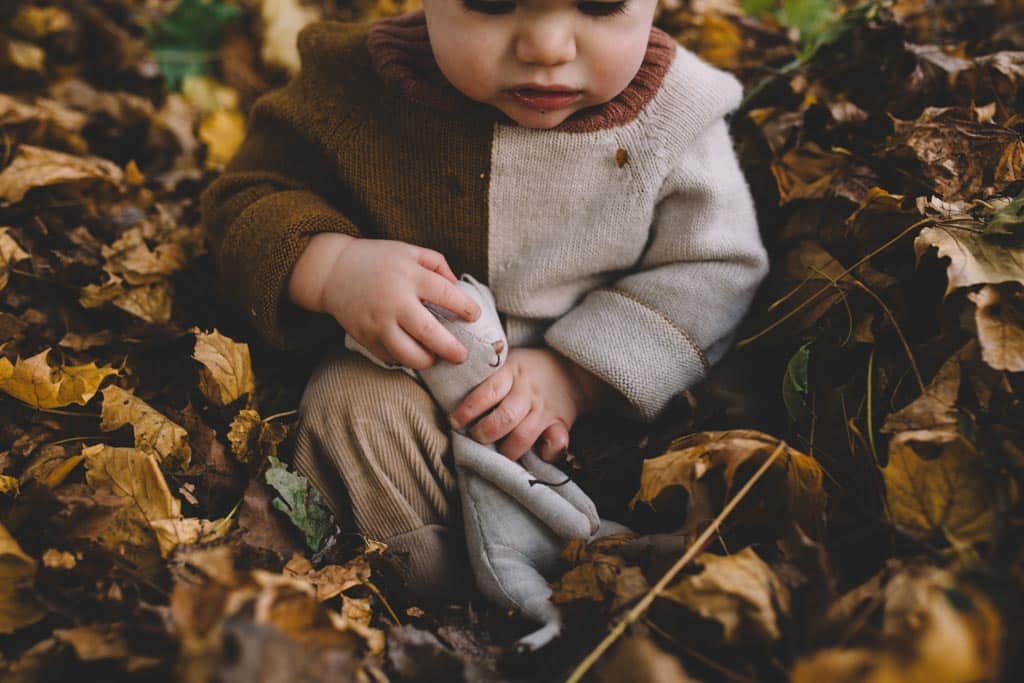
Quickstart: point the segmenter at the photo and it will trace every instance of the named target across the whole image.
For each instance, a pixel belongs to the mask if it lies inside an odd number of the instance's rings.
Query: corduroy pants
[[[346,521],[366,537],[385,542],[403,563],[411,595],[421,599],[446,598],[466,588],[469,572],[460,519],[447,418],[424,387],[404,372],[380,368],[359,354],[342,348],[328,353],[313,372],[301,399],[294,465],[326,497],[336,517],[346,526]]]

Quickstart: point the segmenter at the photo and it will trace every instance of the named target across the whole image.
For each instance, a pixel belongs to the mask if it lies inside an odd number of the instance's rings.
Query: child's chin
[[[564,110],[543,112],[525,109],[504,112],[519,125],[527,128],[544,129],[548,129],[556,127],[566,120],[573,112],[572,110]]]

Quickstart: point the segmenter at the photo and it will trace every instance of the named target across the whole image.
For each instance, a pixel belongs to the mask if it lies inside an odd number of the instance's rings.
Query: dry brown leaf
[[[104,431],[113,431],[127,424],[132,426],[134,435],[134,446],[142,451],[155,455],[160,463],[167,461],[182,469],[188,466],[191,459],[191,449],[186,430],[178,425],[137,397],[133,393],[115,385],[110,385],[103,390],[102,418],[100,428]]]
[[[15,477],[7,475],[0,475],[0,494],[6,495],[9,494],[16,495],[19,491],[19,480]]]
[[[789,592],[772,570],[749,546],[737,554],[725,556],[704,553],[694,562],[704,566],[700,573],[687,577],[662,592],[660,597],[672,601],[705,618],[719,623],[723,630],[723,639],[732,645],[751,640],[774,642],[782,637],[780,621],[788,619],[790,608]]]
[[[133,502],[132,507],[147,524],[157,520],[181,517],[180,503],[171,493],[154,456],[133,448],[112,447],[100,444],[101,448],[86,457],[86,481],[94,489],[106,489]]]
[[[177,546],[209,543],[223,537],[231,527],[232,518],[228,517],[215,520],[192,518],[154,520],[149,523],[155,533],[162,557],[167,558]]]
[[[76,558],[71,553],[51,548],[45,551],[41,559],[44,566],[48,568],[55,569],[72,570],[77,564]]]
[[[317,600],[321,602],[328,600],[355,586],[364,584],[370,579],[371,569],[364,554],[356,557],[343,565],[327,565],[317,570],[313,570],[311,563],[299,554],[294,554],[281,572],[286,576],[308,581],[314,588]]]
[[[240,411],[231,422],[227,438],[231,446],[232,452],[240,462],[248,462],[253,454],[253,443],[261,425],[261,419],[259,413],[255,410],[247,408]]]
[[[84,405],[92,398],[105,378],[117,374],[118,370],[108,366],[98,366],[94,363],[51,368],[46,359],[51,349],[47,349],[27,359],[17,359],[13,365],[5,358],[0,358],[0,390],[29,405],[39,408],[60,408],[73,403]]]
[[[563,575],[553,587],[552,601],[557,604],[562,604],[580,600],[603,602],[607,596],[614,592],[618,576],[625,567],[625,562],[621,557],[606,555],[597,555],[592,559],[575,566]]]
[[[968,297],[976,306],[975,317],[983,360],[994,369],[1015,372],[1024,371],[1024,291],[1017,285],[1004,288],[986,285],[976,292],[969,293]]]
[[[610,654],[606,663],[600,669],[596,679],[602,683],[619,683],[626,681],[633,683],[696,683],[696,679],[689,676],[678,658],[657,647],[649,638],[638,635],[634,635],[624,639]]]
[[[935,247],[940,258],[948,257],[950,261],[947,271],[948,285],[946,291],[947,295],[956,289],[978,284],[994,284],[1004,282],[1016,282],[1024,284],[1024,249],[1007,246],[985,238],[980,232],[948,225],[924,228],[913,243],[918,260],[930,247]]]
[[[73,22],[70,14],[63,9],[56,7],[39,7],[29,6],[21,8],[11,20],[11,26],[22,36],[31,40],[40,40],[52,34],[71,29]]]
[[[151,323],[164,323],[169,321],[172,313],[172,287],[170,282],[165,280],[138,286],[125,286],[123,278],[107,270],[109,277],[106,283],[84,286],[80,291],[79,301],[84,308],[93,308],[109,303],[141,319]]]
[[[960,362],[965,350],[946,361],[921,396],[910,404],[888,417],[880,431],[893,434],[889,444],[889,461],[883,472],[890,516],[893,522],[909,533],[926,538],[940,532],[963,542],[981,541],[990,537],[994,520],[992,508],[992,485],[987,476],[984,457],[959,433],[958,414],[955,404],[960,385]]]
[[[35,560],[23,552],[20,546],[0,522],[0,633],[9,633],[39,621],[45,614],[41,607],[21,592],[24,584],[30,584],[35,577],[37,565]]]
[[[205,333],[193,327],[197,339],[192,357],[201,363],[199,388],[207,399],[216,405],[225,406],[246,395],[251,395],[255,390],[255,383],[247,344],[234,341],[215,330],[211,333]]]
[[[678,520],[679,530],[688,533],[711,521],[737,486],[736,477],[741,467],[755,467],[764,462],[778,445],[778,439],[754,430],[731,430],[720,432],[702,432],[675,439],[664,454],[644,461],[639,490],[629,504],[633,508],[642,503],[652,509],[662,521]],[[775,461],[760,486],[763,493],[759,498],[767,505],[767,500],[782,508],[776,513],[783,523],[795,522],[808,534],[819,537],[823,527],[826,501],[826,495],[822,487],[823,471],[814,459],[788,446],[784,453]],[[716,494],[718,488],[712,480],[712,474],[724,477],[725,499]],[[737,511],[736,519],[743,519],[742,511]],[[685,497],[685,510],[681,502]]]
[[[0,291],[5,288],[9,280],[9,268],[16,262],[29,258],[30,254],[22,249],[18,243],[8,233],[10,227],[0,227]]]
[[[0,199],[13,203],[20,202],[30,189],[58,184],[87,181],[99,181],[120,187],[123,183],[123,173],[117,165],[100,157],[71,155],[44,148],[21,144],[13,161],[0,174]]]
[[[816,683],[820,681],[834,681],[838,683],[901,683],[905,681],[919,681],[931,683],[971,683],[998,679],[1002,660],[1002,625],[998,612],[987,598],[975,589],[960,583],[947,570],[925,566],[906,569],[896,574],[885,587],[883,598],[885,604],[880,641],[872,648],[826,649],[796,663],[790,679],[793,683]]]

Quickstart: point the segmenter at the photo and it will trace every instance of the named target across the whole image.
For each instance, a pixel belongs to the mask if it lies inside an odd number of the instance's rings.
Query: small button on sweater
[[[342,331],[330,317],[300,309],[286,297],[290,272],[312,235],[330,230],[360,237],[403,240],[444,253],[455,274],[469,273],[491,288],[512,346],[548,346],[615,387],[639,418],[652,421],[674,395],[700,380],[725,352],[768,267],[749,188],[736,160],[724,116],[738,105],[743,90],[735,77],[708,64],[653,27],[643,64],[630,85],[611,102],[577,112],[553,130],[519,127],[497,109],[466,98],[445,80],[432,56],[423,13],[419,11],[369,24],[318,21],[299,34],[302,71],[286,86],[262,96],[252,108],[246,139],[223,173],[201,196],[201,211],[224,285],[267,342],[284,349],[301,349]]]

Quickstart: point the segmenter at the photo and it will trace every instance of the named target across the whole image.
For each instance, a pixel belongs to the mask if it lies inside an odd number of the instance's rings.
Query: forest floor
[[[561,680],[582,675],[601,681],[1010,681],[1024,678],[1024,508],[1024,5],[1015,0],[853,3],[704,0],[663,2],[656,23],[705,59],[741,78],[747,97],[729,121],[774,265],[732,350],[706,381],[679,396],[654,426],[586,420],[573,432],[573,474],[609,515],[653,539],[642,552],[620,537],[565,548],[565,572],[551,584],[567,629],[542,653],[516,656],[511,645],[530,625],[480,600],[440,607],[413,603],[395,576],[393,555],[381,544],[339,530],[311,487],[289,469],[298,401],[313,360],[273,350],[260,342],[222,296],[198,216],[197,197],[239,146],[251,103],[295,72],[297,28],[314,18],[372,19],[415,7],[392,3],[278,0],[42,0],[0,4],[0,617],[0,680],[63,680],[70,677],[194,681]]]

